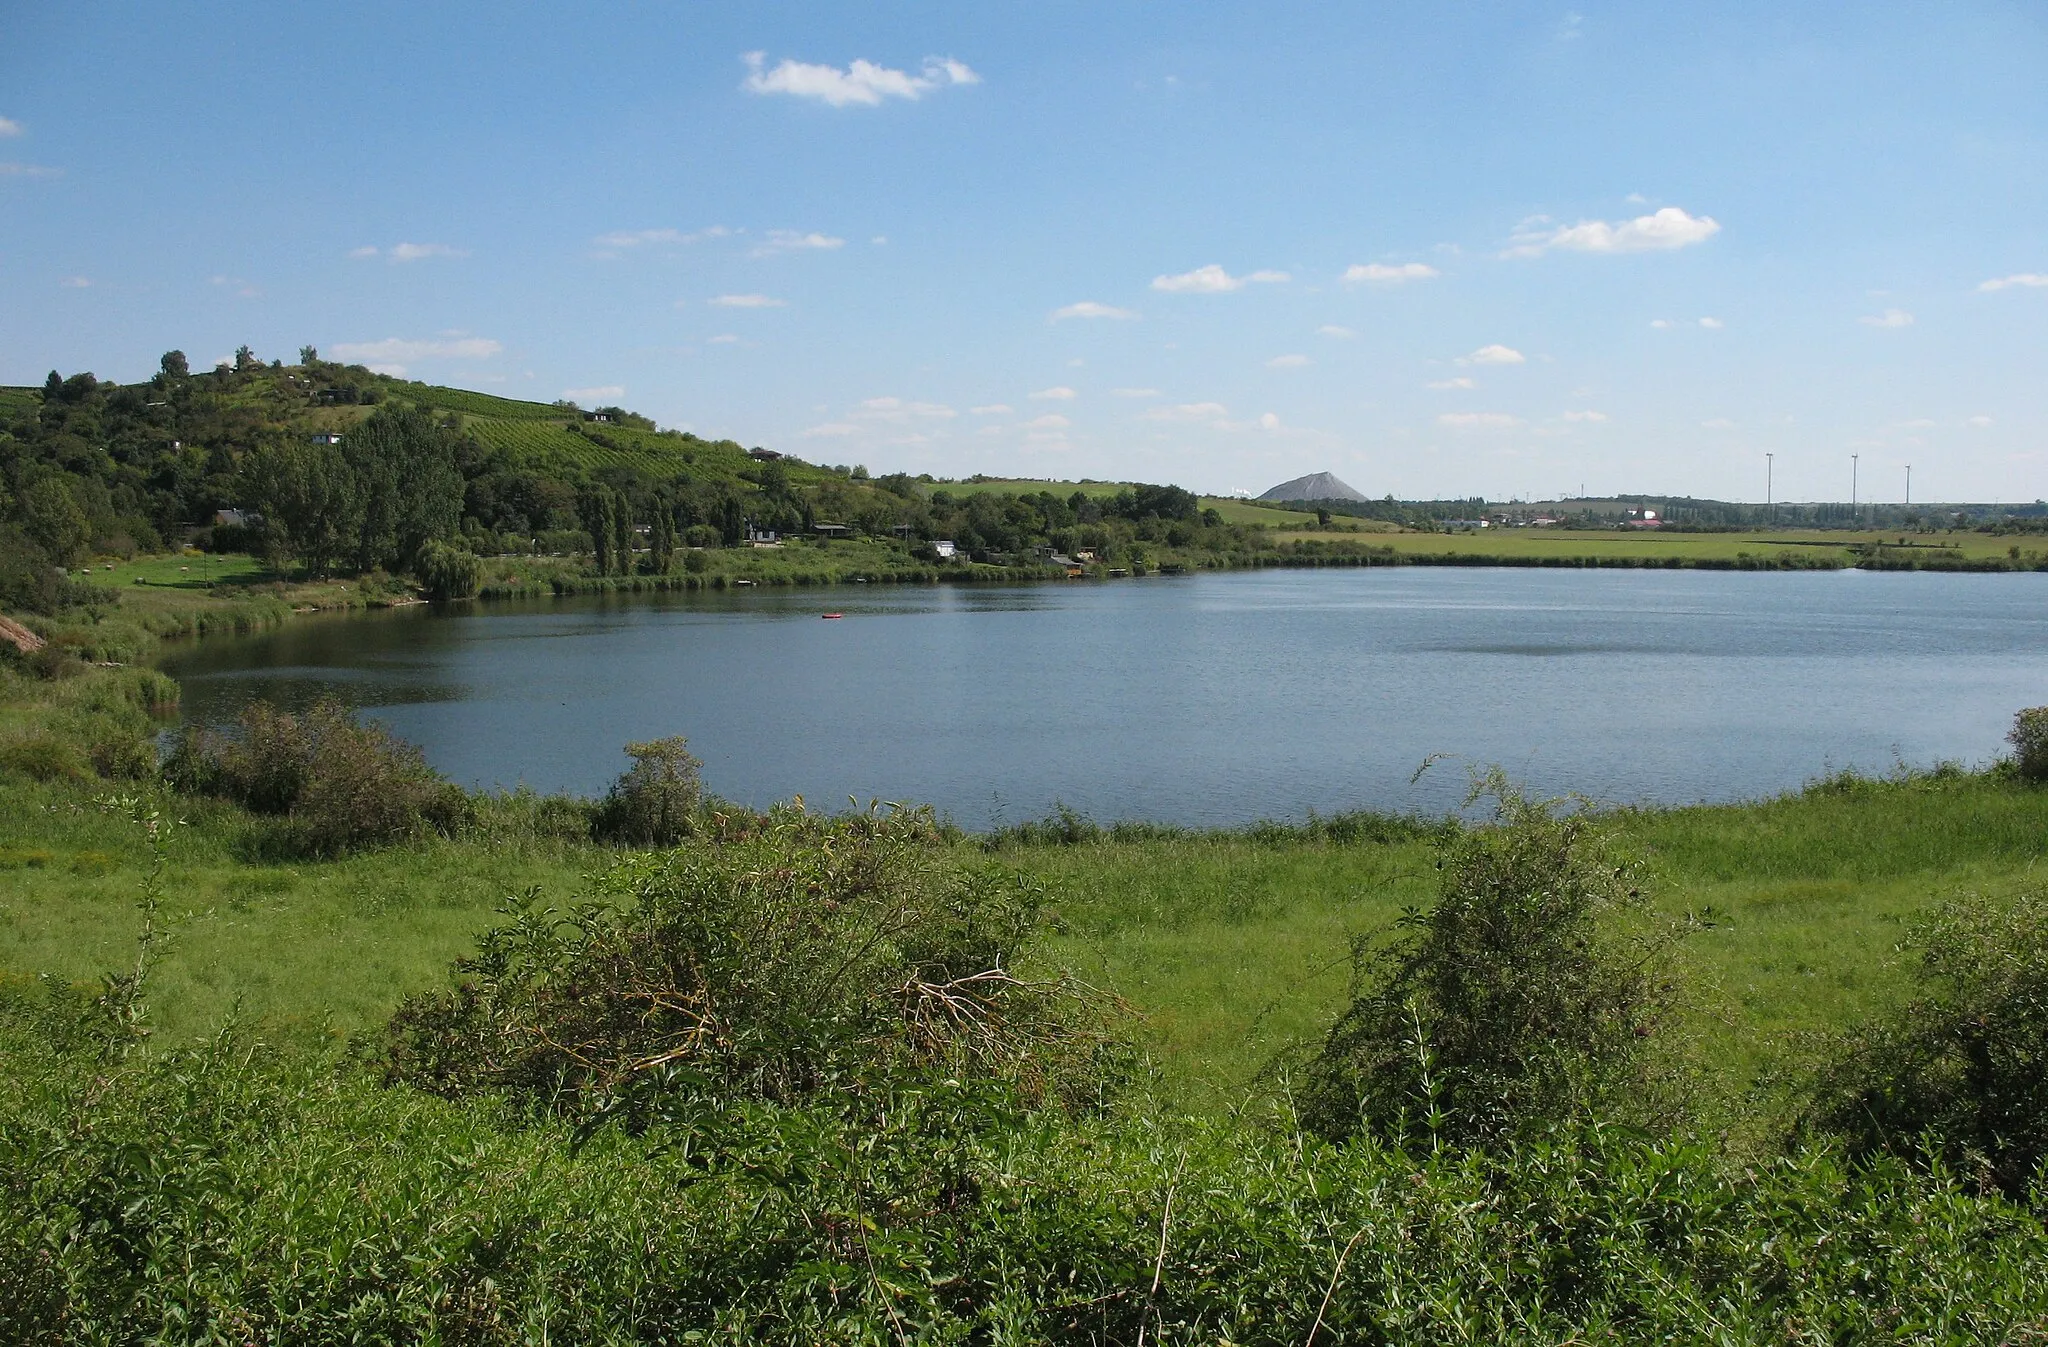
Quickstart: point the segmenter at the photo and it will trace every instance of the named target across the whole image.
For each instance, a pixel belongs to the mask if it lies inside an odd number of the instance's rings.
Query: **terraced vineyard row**
[[[503,420],[560,421],[564,415],[563,409],[547,404],[511,399],[474,391],[440,386],[422,386],[417,393],[421,400],[432,406],[469,415]]]

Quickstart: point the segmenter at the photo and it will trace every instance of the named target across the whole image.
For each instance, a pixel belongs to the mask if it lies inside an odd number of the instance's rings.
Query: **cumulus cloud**
[[[1259,428],[1268,431],[1275,431],[1280,428],[1281,420],[1277,413],[1268,411],[1260,416],[1257,423]]]
[[[1265,363],[1269,368],[1295,368],[1307,366],[1313,363],[1310,357],[1304,354],[1285,354],[1268,359]]]
[[[1543,225],[1518,231],[1504,257],[1533,257],[1554,250],[1607,254],[1673,250],[1704,242],[1720,231],[1721,225],[1711,217],[1691,215],[1679,207],[1665,207],[1649,215],[1615,223],[1595,220],[1554,228]]]
[[[1516,349],[1497,343],[1484,346],[1459,360],[1459,364],[1486,365],[1513,365],[1525,363],[1527,358]]]
[[[1447,428],[1457,430],[1498,430],[1511,428],[1521,424],[1520,418],[1504,413],[1476,412],[1442,413],[1436,418],[1438,423]]]
[[[1595,410],[1566,411],[1561,418],[1567,422],[1580,423],[1598,423],[1607,421],[1609,417],[1606,413]]]
[[[1325,324],[1316,328],[1316,334],[1335,339],[1346,340],[1354,338],[1358,335],[1355,330],[1341,325],[1333,324]]]
[[[800,432],[800,438],[816,438],[845,436],[856,433],[860,427],[848,422],[830,422],[811,427]]]
[[[468,256],[468,252],[440,243],[422,243],[400,242],[389,249],[388,256],[393,262],[403,263],[434,258],[459,258]]]
[[[1005,415],[1010,414],[1015,410],[1010,405],[998,403],[970,407],[970,413],[974,415]]]
[[[1435,278],[1441,273],[1435,268],[1419,261],[1395,265],[1376,263],[1350,265],[1343,274],[1342,278],[1345,283],[1399,284],[1409,281]]]
[[[1224,404],[1213,402],[1194,402],[1154,408],[1143,413],[1143,419],[1156,421],[1179,422],[1206,422],[1220,420],[1228,415],[1228,409]]]
[[[564,389],[561,395],[563,398],[580,403],[589,402],[604,402],[622,397],[626,390],[622,385],[605,385],[592,387]]]
[[[0,117],[0,138],[6,138],[17,137],[23,134],[24,128],[17,122],[8,118]]]
[[[1725,325],[1722,320],[1712,317],[1702,317],[1697,321],[1700,327],[1710,330],[1721,330]]]
[[[757,309],[785,307],[787,301],[756,293],[728,294],[715,296],[707,301],[711,305],[728,308]]]
[[[903,399],[892,395],[864,399],[852,415],[864,419],[891,422],[904,422],[912,420],[942,420],[957,417],[957,410],[945,404]]]
[[[1966,425],[1975,428],[1983,428],[1991,426],[1995,422],[1991,416],[1979,414],[1968,417],[1965,421]]]
[[[980,76],[963,63],[950,58],[927,57],[918,74],[884,67],[859,58],[844,68],[785,59],[772,68],[765,67],[765,52],[746,52],[741,58],[750,70],[741,88],[756,95],[779,94],[818,101],[833,107],[876,106],[891,98],[913,101],[944,87],[979,84]]]
[[[705,338],[706,344],[739,344],[741,339],[737,334],[729,333],[721,333]]]
[[[1439,391],[1466,390],[1472,390],[1478,387],[1476,380],[1466,376],[1458,376],[1430,382],[1426,385],[1429,389]]]
[[[1070,387],[1064,386],[1055,386],[1029,393],[1029,398],[1036,400],[1071,400],[1079,396],[1077,391]]]
[[[1981,292],[1994,292],[2010,288],[2048,288],[2048,274],[2034,273],[2018,273],[2008,276],[1984,281],[1976,288]]]
[[[426,359],[486,359],[501,353],[504,346],[496,340],[481,338],[412,340],[390,337],[375,342],[339,343],[332,348],[333,355],[344,362],[393,362]]]
[[[1149,398],[1157,398],[1163,396],[1160,389],[1145,387],[1125,387],[1112,389],[1112,394],[1119,397],[1144,399]]]
[[[1044,414],[1024,423],[1024,428],[1028,430],[1051,430],[1068,428],[1072,424],[1068,417],[1057,414]]]
[[[1081,301],[1054,310],[1050,316],[1050,321],[1060,321],[1068,319],[1109,319],[1126,320],[1135,319],[1140,316],[1134,311],[1094,301]]]
[[[751,257],[766,257],[788,252],[805,251],[830,251],[844,246],[845,239],[814,232],[777,229],[769,231],[764,241],[751,250]]]
[[[1221,265],[1209,264],[1178,275],[1159,275],[1151,283],[1151,288],[1160,292],[1211,294],[1234,292],[1249,284],[1285,283],[1290,279],[1289,273],[1263,269],[1243,276],[1232,276]]]
[[[612,232],[597,237],[594,241],[599,247],[615,250],[623,250],[647,246],[676,246],[690,244],[706,239],[727,237],[734,232],[726,226],[714,225],[703,229],[687,232],[672,228],[657,228]]]
[[[1873,327],[1887,329],[1897,329],[1912,325],[1915,320],[1911,313],[1897,308],[1888,308],[1879,314],[1862,316],[1859,320],[1862,324]]]

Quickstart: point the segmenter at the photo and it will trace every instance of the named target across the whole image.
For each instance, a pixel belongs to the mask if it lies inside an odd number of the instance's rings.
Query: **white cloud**
[[[1607,421],[1609,417],[1606,413],[1595,410],[1583,410],[1563,412],[1563,419],[1568,422],[1579,423],[1598,423]]]
[[[225,287],[234,287],[239,297],[254,299],[264,297],[260,288],[242,279],[223,275],[216,275],[209,278],[210,285]]]
[[[1709,216],[1694,217],[1678,207],[1664,207],[1655,213],[1620,222],[1584,221],[1572,226],[1518,231],[1511,247],[1502,254],[1506,257],[1532,257],[1553,250],[1599,253],[1624,253],[1672,250],[1703,242],[1720,231],[1721,225]]]
[[[1468,356],[1460,358],[1459,363],[1464,364],[1489,365],[1510,365],[1526,363],[1526,357],[1516,349],[1497,343],[1478,348]]]
[[[1082,301],[1057,308],[1050,316],[1050,321],[1059,321],[1069,319],[1115,319],[1124,320],[1135,319],[1140,316],[1134,311],[1093,301]]]
[[[1143,413],[1143,419],[1156,421],[1189,422],[1215,421],[1228,415],[1227,406],[1216,402],[1197,402],[1154,408]]]
[[[735,232],[724,225],[716,225],[688,233],[674,228],[657,228],[629,231],[617,231],[600,236],[593,241],[602,248],[618,250],[647,246],[691,244],[705,239],[726,237]]]
[[[453,258],[467,257],[468,253],[445,244],[400,242],[389,249],[388,256],[394,262],[402,263],[440,257]]]
[[[1498,430],[1511,428],[1521,424],[1520,418],[1502,413],[1465,412],[1441,414],[1436,418],[1439,424],[1454,430]]]
[[[351,249],[347,256],[354,259],[367,259],[379,255],[379,249],[373,246],[366,246]]]
[[[1220,265],[1210,264],[1176,275],[1159,275],[1151,283],[1151,288],[1161,292],[1211,294],[1232,292],[1252,283],[1285,283],[1291,278],[1287,272],[1268,270],[1255,271],[1245,276],[1232,276]]]
[[[1355,330],[1341,325],[1333,324],[1325,324],[1316,328],[1316,334],[1335,339],[1346,340],[1355,338],[1357,334]]]
[[[801,438],[816,438],[846,436],[856,433],[860,427],[848,422],[834,422],[813,426],[799,433]]]
[[[563,398],[581,403],[590,402],[602,402],[619,398],[625,394],[625,387],[617,385],[606,385],[593,387],[565,389],[561,394]]]
[[[1737,423],[1727,418],[1714,418],[1701,422],[1702,428],[1714,430],[1733,430],[1737,428]]]
[[[1260,416],[1257,423],[1260,429],[1274,432],[1280,428],[1281,420],[1278,414],[1269,411]]]
[[[336,344],[332,349],[334,357],[347,362],[386,362],[441,358],[486,359],[501,353],[504,345],[494,339],[468,338],[449,340],[409,340],[392,337],[373,342]]]
[[[739,344],[741,339],[737,334],[729,333],[722,333],[705,338],[706,344]]]
[[[1450,378],[1431,382],[1426,385],[1429,389],[1438,391],[1471,390],[1478,388],[1477,381],[1464,375]]]
[[[1896,329],[1911,326],[1915,321],[1913,315],[1901,309],[1895,308],[1888,308],[1880,314],[1863,316],[1858,321],[1865,325],[1885,329]]]
[[[1976,428],[1983,428],[1991,426],[1995,422],[1991,416],[1979,414],[1969,417],[1965,420],[1965,425]]]
[[[2010,288],[2022,287],[2033,288],[2048,288],[2048,274],[2034,273],[2018,273],[2008,276],[1984,281],[1976,288],[1981,292],[1994,292]]]
[[[78,289],[89,288],[92,284],[91,279],[81,276],[70,276],[62,279],[59,284],[65,288],[74,288]]]
[[[756,51],[741,56],[750,71],[741,88],[757,95],[781,94],[819,101],[833,107],[878,105],[891,97],[915,102],[926,94],[947,86],[980,84],[980,77],[962,62],[948,58],[927,58],[916,76],[856,58],[846,69],[785,59],[771,69],[764,68],[765,53]]]
[[[757,293],[731,294],[715,296],[706,301],[712,305],[727,308],[756,309],[786,307],[786,301]]]
[[[1034,400],[1056,400],[1060,401],[1071,400],[1079,396],[1077,391],[1070,387],[1064,386],[1055,386],[1029,393],[1029,397]]]
[[[0,162],[0,176],[47,177],[61,176],[62,170],[40,165],[9,161]]]
[[[1114,396],[1129,398],[1157,398],[1163,396],[1160,389],[1144,387],[1125,387],[1110,390]]]
[[[23,134],[23,127],[17,122],[4,117],[0,117],[0,138],[6,138],[17,137]]]
[[[871,245],[878,246],[885,246],[888,242],[887,236],[877,235],[870,238]]]
[[[893,396],[883,396],[863,400],[853,415],[862,419],[899,423],[914,420],[950,419],[957,416],[956,409],[944,404],[907,400]]]
[[[1011,414],[1014,410],[1010,405],[997,403],[970,407],[970,413],[974,415],[1004,415]]]
[[[1653,329],[1664,330],[1668,330],[1676,325],[1670,320],[1660,318],[1651,320],[1650,325]]]
[[[396,378],[404,378],[407,374],[407,368],[404,364],[386,363],[373,363],[366,366],[371,372]],[[215,362],[217,364],[229,363],[224,360]]]
[[[1268,359],[1265,363],[1269,368],[1297,368],[1307,366],[1313,363],[1310,357],[1304,354],[1285,354]]]
[[[751,257],[767,257],[787,252],[802,251],[833,250],[844,246],[845,239],[814,232],[805,232],[782,229],[770,230],[764,242],[751,250]]]
[[[1067,429],[1072,424],[1068,417],[1057,414],[1044,414],[1024,423],[1024,428],[1029,430]]]
[[[1722,320],[1712,317],[1702,317],[1698,321],[1700,327],[1710,330],[1722,330],[1725,325]]]
[[[1413,280],[1423,280],[1437,277],[1441,273],[1435,268],[1419,261],[1395,265],[1376,263],[1350,265],[1341,278],[1347,283],[1398,284]]]

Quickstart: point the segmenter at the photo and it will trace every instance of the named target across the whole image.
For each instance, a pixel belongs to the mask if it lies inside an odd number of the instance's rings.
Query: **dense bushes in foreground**
[[[1287,1127],[1130,1121],[1073,1125],[1015,1111],[1000,1091],[954,1082],[895,1093],[880,1110],[734,1105],[637,1138],[608,1129],[578,1145],[569,1123],[377,1085],[333,1061],[229,1032],[194,1050],[118,1059],[57,1050],[17,1012],[5,1031],[11,1086],[0,1101],[0,1337],[11,1342],[718,1342],[1269,1343],[1664,1341],[2022,1341],[2048,1327],[2048,1236],[2024,1209],[1890,1159],[1854,1167],[1824,1148],[1732,1173],[1709,1147],[1587,1128],[1483,1153],[1325,1145]]]

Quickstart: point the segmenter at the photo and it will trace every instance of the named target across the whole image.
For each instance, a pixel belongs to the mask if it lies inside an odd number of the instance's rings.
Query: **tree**
[[[632,568],[634,532],[630,502],[624,493],[613,491],[612,517],[613,527],[614,572],[619,575],[629,574]]]
[[[22,491],[19,504],[24,531],[57,565],[68,565],[83,551],[88,539],[88,522],[61,475],[52,473],[39,478]]]
[[[234,373],[244,373],[261,368],[261,362],[249,345],[245,344],[237,348],[234,355]]]
[[[614,529],[612,495],[608,488],[599,487],[586,491],[579,500],[578,511],[583,527],[592,540],[596,573],[601,576],[610,573]]]
[[[451,538],[459,523],[464,483],[455,454],[455,436],[423,410],[386,407],[357,425],[345,438],[341,449],[360,483],[363,511],[354,557],[359,568],[409,569],[426,542]]]
[[[314,346],[306,345],[299,348],[298,362],[301,366],[310,367],[316,364],[319,358],[317,350]]]
[[[665,495],[656,495],[650,524],[650,571],[658,575],[665,575],[672,571],[676,538],[673,506]]]
[[[174,349],[163,354],[160,360],[160,374],[167,379],[181,380],[189,376],[189,367],[186,355],[183,351]]]
[[[363,500],[361,482],[339,447],[329,444],[272,443],[253,453],[246,470],[249,497],[264,514],[268,527],[268,541],[277,561],[296,556],[311,577],[323,576],[355,547],[362,533]]]

